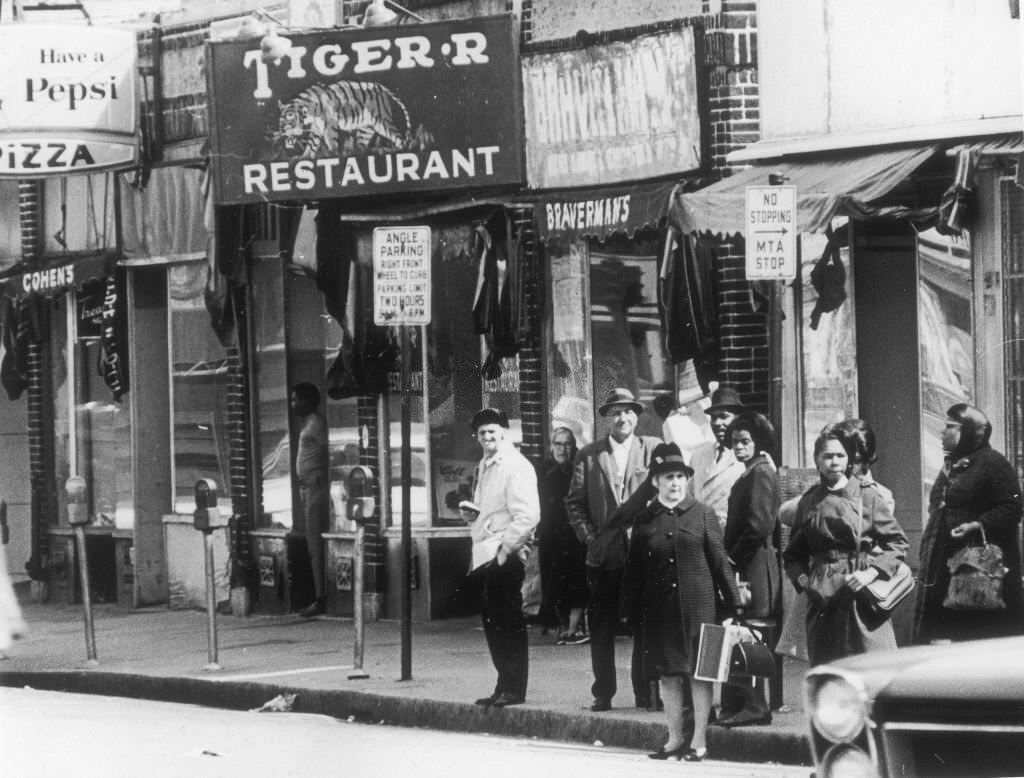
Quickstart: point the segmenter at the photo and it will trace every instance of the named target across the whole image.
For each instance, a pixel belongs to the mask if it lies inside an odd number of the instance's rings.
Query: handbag
[[[889,619],[893,611],[915,588],[916,581],[910,566],[901,561],[896,569],[887,579],[877,578],[859,590],[855,597],[858,616],[867,628],[872,631],[876,629]],[[861,526],[863,509],[861,502],[858,512],[858,549],[862,541]]]
[[[914,590],[916,582],[911,569],[906,563],[900,562],[898,567],[888,579],[878,578],[857,592],[858,615],[869,629],[876,629],[890,617],[893,610]]]
[[[730,676],[759,677],[772,677],[777,673],[775,655],[771,648],[762,642],[742,642],[735,645],[732,650],[729,668]]]
[[[1002,549],[997,545],[988,543],[984,530],[980,528],[982,545],[969,545],[953,553],[947,561],[947,566],[951,574],[949,585],[942,605],[945,609],[964,611],[988,611],[1005,609],[1006,605],[1002,595],[1002,582],[1008,570],[1004,565]]]

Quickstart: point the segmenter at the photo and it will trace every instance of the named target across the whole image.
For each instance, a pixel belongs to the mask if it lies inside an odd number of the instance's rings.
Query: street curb
[[[320,714],[358,722],[584,743],[639,750],[655,750],[663,743],[666,728],[662,722],[643,722],[606,715],[568,714],[533,708],[527,705],[496,709],[469,704],[393,696],[346,690],[333,690],[197,678],[167,677],[84,670],[76,671],[26,671],[0,672],[0,685],[85,694],[92,694],[190,704],[233,710],[257,708],[280,693],[296,694],[293,712]],[[708,734],[709,749],[715,758],[733,761],[769,762],[798,765],[811,765],[810,749],[805,736],[763,728],[727,729],[711,725]]]

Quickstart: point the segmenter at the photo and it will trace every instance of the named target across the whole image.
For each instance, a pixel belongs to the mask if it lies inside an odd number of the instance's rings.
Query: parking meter
[[[376,500],[373,491],[374,474],[372,469],[366,466],[359,465],[352,468],[346,479],[347,506],[346,504],[347,518],[358,523],[366,523],[373,520],[376,507]]]
[[[87,508],[87,485],[85,479],[81,476],[76,475],[68,478],[65,485],[67,514],[69,523],[73,526],[79,526],[89,524],[89,518]]]
[[[193,516],[195,529],[205,532],[209,532],[218,528],[227,526],[227,520],[221,516],[218,504],[218,490],[216,482],[212,479],[207,478],[198,480],[194,488],[196,506]]]

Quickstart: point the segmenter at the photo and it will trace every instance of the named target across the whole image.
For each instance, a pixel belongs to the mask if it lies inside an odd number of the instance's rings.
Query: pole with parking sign
[[[411,680],[411,552],[411,427],[410,348],[409,327],[429,325],[431,317],[431,229],[425,226],[375,227],[373,235],[374,323],[381,326],[399,326],[401,342],[401,433],[403,444],[401,455],[402,483],[401,549],[401,680]]]

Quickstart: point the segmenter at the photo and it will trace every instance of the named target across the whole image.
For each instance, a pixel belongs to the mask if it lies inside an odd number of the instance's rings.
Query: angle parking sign
[[[379,227],[373,230],[374,308],[374,323],[378,325],[425,325],[431,322],[431,229],[425,226]]]
[[[796,187],[791,186],[746,187],[746,227],[745,231],[746,247],[746,274],[748,279],[795,279],[797,268]]]

